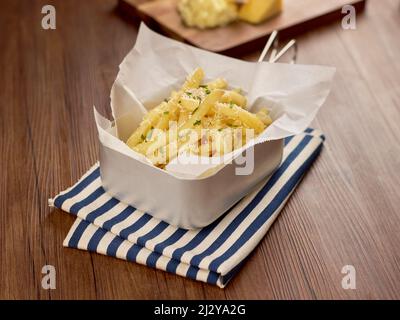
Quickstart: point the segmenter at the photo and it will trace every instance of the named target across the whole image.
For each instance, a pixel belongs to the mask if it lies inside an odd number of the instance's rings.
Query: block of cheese
[[[282,11],[283,5],[282,0],[247,0],[247,2],[241,6],[239,13],[239,18],[247,22],[255,24],[260,23],[271,17],[276,15]]]

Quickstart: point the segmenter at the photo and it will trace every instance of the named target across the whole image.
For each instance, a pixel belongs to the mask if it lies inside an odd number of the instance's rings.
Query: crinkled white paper
[[[165,98],[169,96],[172,90],[176,90],[182,85],[188,74],[198,67],[203,67],[208,81],[220,77],[226,79],[230,87],[243,89],[247,96],[249,109],[254,112],[263,107],[270,109],[273,122],[264,132],[243,148],[221,158],[225,162],[227,157],[234,157],[253,145],[267,141],[280,139],[300,133],[307,128],[328,96],[336,68],[321,66],[285,64],[261,62],[247,62],[202,50],[162,36],[152,31],[142,23],[140,28],[135,46],[128,54],[120,66],[120,70],[111,92],[111,103],[112,113],[115,120],[116,130],[112,129],[111,122],[95,113],[101,144],[147,164],[152,165],[144,156],[132,150],[124,143],[138,126],[146,112],[157,105]],[[166,171],[177,177],[194,178],[199,177],[214,167],[221,168],[221,164],[191,164],[189,167],[174,160],[166,167]]]

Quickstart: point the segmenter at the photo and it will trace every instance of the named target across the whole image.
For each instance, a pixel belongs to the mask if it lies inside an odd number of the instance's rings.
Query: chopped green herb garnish
[[[223,129],[224,128],[219,128],[218,130],[220,133]]]
[[[234,104],[232,101],[228,103],[230,104],[229,105],[231,109],[233,108]]]
[[[201,120],[198,120],[194,122],[195,127],[196,125],[200,125],[201,124]]]
[[[148,142],[151,138],[154,130],[152,128],[148,133],[146,137],[146,139]]]
[[[201,88],[208,89],[208,85],[200,85],[199,87]]]
[[[143,140],[145,140],[145,137],[142,133],[141,138]]]
[[[180,100],[178,102],[180,105],[182,101]]]
[[[200,107],[196,107],[193,111],[192,114],[194,114],[199,108]]]
[[[211,93],[212,92],[208,89],[205,90],[205,91],[207,95]]]
[[[169,114],[169,111],[166,111],[162,114],[167,115]]]
[[[170,101],[168,100],[170,99],[166,98],[165,97],[164,102],[168,103]]]
[[[192,96],[192,93],[190,92],[185,92],[186,95],[191,96]]]

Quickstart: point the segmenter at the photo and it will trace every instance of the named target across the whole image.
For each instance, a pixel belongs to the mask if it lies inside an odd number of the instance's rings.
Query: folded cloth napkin
[[[248,195],[241,200],[225,214],[212,224],[201,229],[187,230],[170,225],[121,202],[107,194],[102,187],[98,162],[93,166],[75,185],[49,200],[49,204],[77,216],[76,220],[64,241],[64,246],[86,250],[142,264],[190,278],[216,285],[223,288],[236,273],[247,257],[265,235],[293,191],[320,152],[325,138],[319,131],[308,129],[303,133],[286,139],[282,163],[274,174],[261,183]]]

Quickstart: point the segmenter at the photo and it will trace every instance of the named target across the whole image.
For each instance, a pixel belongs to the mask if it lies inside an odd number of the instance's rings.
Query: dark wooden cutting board
[[[364,10],[366,0],[284,0],[284,11],[278,16],[258,25],[253,25],[238,21],[224,27],[206,30],[201,30],[184,26],[177,11],[176,7],[178,0],[120,0],[120,8],[124,11],[138,16],[152,27],[155,27],[167,35],[198,47],[204,49],[215,52],[225,52],[238,47],[242,47],[261,39],[265,39],[273,30],[279,30],[283,34],[293,36],[304,31],[335,20],[339,21],[343,16],[342,12],[342,7],[347,4],[353,5],[359,13]]]

